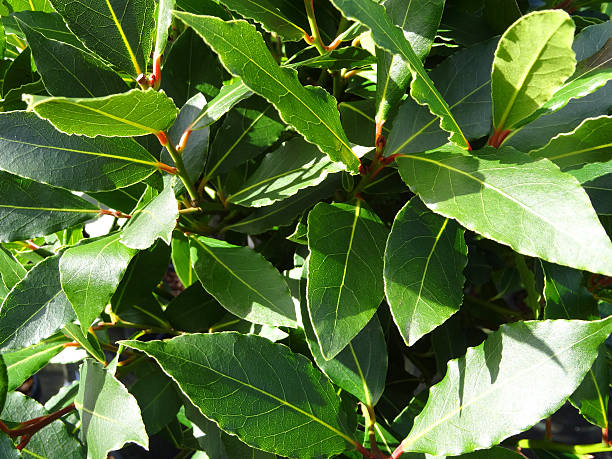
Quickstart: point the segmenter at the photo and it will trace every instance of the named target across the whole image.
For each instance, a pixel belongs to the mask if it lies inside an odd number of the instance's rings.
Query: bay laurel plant
[[[597,1],[445,0],[1,0],[0,5],[0,281],[0,458],[100,459],[125,447],[138,457],[217,458],[435,458],[508,459],[524,457],[582,458],[612,451],[607,439],[612,311],[612,23],[612,3]],[[595,438],[554,438],[562,406],[595,431]],[[51,365],[71,365],[79,371],[58,390],[46,378]],[[54,395],[42,398],[30,389],[33,378]]]

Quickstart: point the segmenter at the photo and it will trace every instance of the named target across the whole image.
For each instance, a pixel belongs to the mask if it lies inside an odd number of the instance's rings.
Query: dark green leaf
[[[75,318],[74,312],[61,287],[59,265],[61,254],[45,259],[29,271],[22,281],[15,285],[13,289],[5,299],[0,309],[0,350],[4,351],[24,348],[37,343],[53,334]]]
[[[332,162],[313,145],[298,137],[287,142],[278,149],[266,155],[259,166],[239,190],[228,196],[227,201],[244,206],[257,207],[266,206],[295,195],[299,190],[317,185],[325,179],[328,174],[340,171],[343,167]]]
[[[78,325],[74,323],[69,323],[61,330],[65,335],[70,337],[74,341],[78,343],[81,347],[87,351],[87,353],[106,366],[106,358],[96,337],[92,334],[88,332],[84,333]]]
[[[216,121],[238,103],[244,99],[249,97],[254,93],[238,78],[234,78],[222,86],[217,96],[206,105],[202,111],[190,125],[193,130],[203,129]]]
[[[174,121],[178,113],[176,106],[164,93],[149,89],[145,91],[135,89],[125,93],[96,98],[75,98],[32,96],[23,96],[28,103],[28,109],[33,111],[42,118],[47,120],[61,132],[94,137],[99,135],[113,137],[128,137],[152,134],[156,134],[167,129]]]
[[[612,330],[612,319],[592,322],[559,320],[520,322],[502,325],[499,330],[489,335],[483,344],[469,349],[465,356],[449,362],[445,378],[430,389],[429,399],[424,409],[416,418],[412,430],[402,444],[404,451],[424,452],[435,455],[456,455],[497,444],[503,439],[527,429],[540,420],[556,411],[579,385],[597,355],[597,349]],[[504,417],[486,416],[492,412],[504,412]]]
[[[307,294],[309,315],[324,358],[329,360],[342,351],[370,320],[383,299],[383,263],[384,245],[389,232],[376,214],[367,208],[360,199],[351,204],[339,203],[334,204],[320,203],[308,214],[308,243],[310,251]]]
[[[80,191],[108,191],[127,186],[137,182],[147,177],[157,170],[157,161],[143,148],[132,139],[110,138],[99,137],[92,139],[81,136],[70,136],[57,132],[53,126],[33,113],[19,112],[0,113],[0,168],[8,172],[52,185]]]
[[[165,310],[165,314],[173,328],[176,330],[187,332],[206,332],[214,325],[220,321],[227,313],[214,297],[204,290],[200,283],[196,283],[188,287],[170,302]]]
[[[21,240],[47,235],[62,229],[70,227],[94,217],[98,214],[99,209],[87,201],[63,189],[53,187],[24,178],[0,171],[0,239],[4,242],[8,241]]]
[[[148,448],[149,440],[141,416],[140,410],[136,400],[118,380],[101,365],[91,359],[87,359],[80,368],[80,381],[79,390],[74,402],[81,418],[81,430],[82,438],[87,447],[88,458],[97,459],[105,459],[109,451],[119,449],[127,442],[132,442]]]
[[[66,24],[60,15],[54,12],[32,11],[27,10],[18,12],[12,15],[17,21],[15,24],[25,34],[26,32],[21,29],[20,23],[24,23],[30,28],[42,35],[47,39],[53,41],[57,41],[68,44],[87,53],[87,49],[83,44],[68,28]]]
[[[110,234],[110,235],[84,241],[80,244],[65,251],[62,256],[59,267],[61,274],[61,284],[66,296],[71,303],[84,333],[95,319],[104,309],[110,300],[126,270],[129,262],[136,252],[120,243],[120,233]]]
[[[23,382],[36,373],[42,368],[56,355],[64,349],[64,344],[70,341],[63,336],[59,336],[39,343],[14,352],[3,353],[3,357],[8,375],[8,391],[16,390]]]
[[[222,83],[222,70],[215,55],[196,33],[191,29],[187,29],[172,45],[164,62],[161,87],[174,101],[177,106],[182,107],[189,99],[201,92],[207,100],[213,99],[219,92],[219,88]]]
[[[155,4],[153,0],[91,0],[85,1],[59,0],[50,0],[54,8],[64,19],[70,28],[75,34],[87,47],[112,64],[135,77],[146,72],[146,64],[151,50],[155,27],[154,15],[155,11]]]
[[[296,327],[296,312],[286,283],[275,267],[259,254],[249,248],[232,245],[226,242],[204,237],[192,237],[190,241],[191,254],[197,275],[204,288],[220,302],[227,310],[240,317],[255,323],[276,326]]]
[[[129,388],[129,391],[136,400],[140,409],[147,434],[150,436],[156,434],[165,427],[168,423],[174,419],[181,405],[181,401],[175,388],[175,384],[172,379],[162,372],[156,364],[152,364],[149,372],[139,375],[139,380]]]
[[[225,118],[210,148],[206,164],[204,180],[208,181],[213,176],[230,170],[257,156],[277,141],[285,126],[281,123],[273,106],[260,97],[252,97],[238,104]]]
[[[484,0],[484,7],[483,16],[487,24],[492,30],[498,34],[502,34],[509,26],[522,16],[522,14],[516,0]]]
[[[171,246],[172,250],[171,256],[173,265],[177,275],[184,286],[188,287],[198,280],[195,273],[194,273],[188,238],[182,233],[176,231],[173,235]]]
[[[568,14],[561,10],[545,10],[531,13],[519,19],[504,33],[498,45],[493,65],[491,87],[493,103],[493,124],[498,132],[512,129],[543,105],[575,70],[575,55],[571,48],[574,34],[574,25]]]
[[[467,263],[467,249],[464,239],[464,230],[453,221],[435,214],[425,207],[421,201],[415,197],[405,205],[395,218],[386,246],[384,272],[386,296],[395,321],[404,340],[409,346],[444,322],[459,309],[463,299],[463,288],[465,280],[463,270]]]
[[[239,75],[247,86],[274,104],[284,121],[293,126],[310,142],[315,144],[334,161],[340,161],[346,164],[349,170],[356,171],[359,163],[349,144],[341,125],[334,98],[321,88],[303,87],[299,82],[295,70],[279,67],[268,50],[261,36],[253,26],[243,21],[224,22],[214,17],[197,16],[186,13],[175,12],[176,16],[188,25],[192,26],[219,55],[221,60],[231,73]]]
[[[343,410],[340,399],[325,376],[316,370],[305,357],[291,352],[287,347],[272,343],[264,338],[233,333],[218,333],[214,334],[185,335],[166,341],[154,341],[146,343],[135,341],[122,342],[128,347],[144,351],[158,362],[164,371],[176,381],[182,391],[202,412],[219,424],[222,429],[254,447],[289,457],[308,458],[339,453],[347,448],[346,441],[353,442],[349,414]]]
[[[324,55],[317,56],[289,65],[295,67],[305,66],[308,67],[332,70],[350,69],[368,66],[376,63],[375,58],[367,51],[361,48],[351,47],[347,47],[334,50]]]
[[[556,166],[546,159],[535,160],[507,146],[501,150],[486,149],[475,156],[449,145],[437,150],[418,155],[406,155],[398,160],[401,175],[404,180],[432,211],[456,219],[460,224],[489,238],[508,245],[524,255],[539,257],[555,263],[601,273],[612,272],[612,245],[600,224],[584,191],[573,177],[559,171]],[[508,226],[509,218],[517,224]]]
[[[146,190],[129,220],[122,230],[120,239],[121,243],[130,248],[142,250],[149,248],[157,239],[161,239],[168,245],[170,245],[173,230],[176,225],[176,221],[178,217],[178,205],[174,193],[173,187],[168,184],[160,194],[149,186]]]
[[[13,287],[16,284],[24,278],[27,272],[23,266],[15,259],[9,251],[2,247],[0,247],[0,304]]]
[[[35,78],[32,69],[31,49],[27,47],[14,59],[4,76],[2,91],[3,97],[6,97],[10,90],[15,89],[26,84],[34,82]]]
[[[26,37],[31,48],[33,57],[46,89],[54,96],[91,97],[103,96],[126,91],[127,86],[118,74],[111,70],[100,60],[80,49],[68,43],[51,39],[41,33],[34,27],[36,18],[30,23],[31,16],[18,15],[17,20]]]

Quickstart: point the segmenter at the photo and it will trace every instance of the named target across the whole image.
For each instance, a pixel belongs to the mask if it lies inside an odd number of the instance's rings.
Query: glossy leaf
[[[269,100],[278,110],[282,119],[292,126],[310,142],[315,144],[333,160],[346,163],[348,170],[355,171],[360,163],[352,150],[342,129],[334,98],[320,88],[304,87],[299,83],[295,70],[279,67],[268,50],[261,36],[253,26],[243,21],[224,22],[214,17],[197,16],[186,13],[175,12],[176,16],[199,33],[219,55],[222,62],[231,73],[238,75],[249,88]]]
[[[157,170],[157,161],[133,140],[116,138],[111,139],[99,137],[92,139],[80,136],[69,136],[56,131],[51,124],[37,117],[34,113],[18,112],[0,113],[0,168],[8,172],[52,185],[79,191],[108,191],[127,186],[144,179]]]
[[[440,94],[427,74],[420,60],[415,53],[410,43],[405,37],[401,29],[394,25],[387,15],[383,6],[378,4],[372,0],[332,0],[333,4],[348,18],[355,19],[371,29],[373,39],[377,46],[401,57],[410,67],[413,79],[410,94],[415,101],[422,105],[427,105],[432,113],[441,118],[440,126],[445,130],[451,133],[450,140],[463,147],[470,146],[453,116],[447,103]]]
[[[65,20],[69,27],[75,34],[87,47],[112,64],[135,77],[142,73],[146,72],[146,64],[152,45],[155,28],[155,4],[153,0],[96,0],[90,1],[50,0],[54,8]]]
[[[285,39],[296,41],[302,39],[307,33],[303,28],[296,24],[295,20],[288,16],[284,10],[295,8],[292,6],[286,6],[285,2],[277,0],[250,0],[246,1],[238,0],[222,0],[222,3],[230,9],[235,11],[245,17],[256,20],[262,24],[266,30],[277,33]]]
[[[161,0],[158,2],[157,13],[157,23],[155,44],[154,51],[154,55],[161,56],[165,48],[168,41],[168,29],[170,28],[172,20],[172,11],[175,6],[175,0]]]
[[[95,319],[104,309],[110,300],[128,266],[136,251],[120,243],[120,234],[115,234],[87,240],[80,244],[65,251],[61,258],[59,267],[61,275],[61,284],[66,296],[72,305],[84,334]]]
[[[334,174],[317,187],[311,187],[302,190],[290,198],[285,199],[268,206],[262,207],[257,209],[248,216],[238,222],[228,225],[225,229],[241,233],[254,234],[259,234],[277,227],[291,225],[298,216],[321,200],[329,197],[341,186],[340,181],[339,174]]]
[[[383,261],[384,247],[388,231],[377,215],[364,205],[361,200],[348,204],[340,203],[332,204],[320,203],[308,214],[308,244],[310,251],[307,294],[309,315],[324,358],[328,360],[334,357],[347,346],[372,318],[383,298]]]
[[[609,134],[612,129],[612,116],[602,116],[584,120],[576,129],[569,133],[561,134],[551,139],[549,143],[540,149],[530,152],[531,156],[538,158],[547,158],[559,166],[563,170],[577,169],[588,163],[609,161],[612,157],[612,142]]]
[[[545,10],[531,13],[519,19],[503,34],[496,51],[493,66],[491,87],[493,103],[493,123],[497,131],[510,130],[543,105],[575,70],[575,55],[571,48],[574,34],[574,25],[568,14],[561,10]]]
[[[85,455],[83,448],[75,436],[71,435],[66,425],[60,420],[56,420],[46,427],[42,429],[33,436],[20,457],[43,457],[47,459],[82,459]],[[13,392],[8,395],[6,404],[0,416],[5,421],[19,423],[49,414],[45,408],[35,400],[17,392]]]
[[[219,92],[223,76],[222,69],[212,51],[192,29],[187,29],[177,39],[167,53],[162,70],[162,80],[161,87],[174,101],[177,106],[182,107],[189,99],[198,94],[203,94],[207,100],[213,99]]]
[[[175,105],[164,93],[151,89],[144,91],[135,89],[122,94],[117,94],[99,98],[68,98],[60,97],[28,96],[23,98],[28,102],[28,109],[33,111],[42,118],[47,120],[60,131],[69,134],[85,135],[92,138],[99,135],[114,137],[126,137],[152,134],[156,134],[168,128],[176,118],[178,111]]]
[[[96,337],[90,332],[86,332],[84,333],[78,325],[74,323],[69,323],[61,330],[65,335],[69,337],[75,342],[79,343],[80,347],[86,350],[88,354],[104,365],[106,365],[106,358]]]
[[[196,281],[196,283],[189,286],[169,303],[165,311],[166,316],[172,327],[176,330],[193,333],[200,332],[207,332],[227,314],[227,312],[212,295],[205,291],[200,283]]]
[[[386,297],[395,321],[401,334],[408,346],[412,346],[417,340],[443,323],[460,308],[463,298],[463,288],[465,280],[462,272],[467,263],[467,249],[464,239],[464,230],[453,221],[433,213],[417,198],[412,198],[400,211],[394,221],[385,251],[384,277]]]
[[[350,427],[349,414],[343,410],[340,399],[325,376],[314,368],[306,358],[290,351],[287,347],[272,343],[264,338],[233,333],[214,333],[216,334],[184,335],[171,340],[147,342],[123,341],[127,347],[143,351],[157,361],[165,372],[172,377],[189,400],[227,432],[236,436],[249,445],[284,456],[306,458],[339,453],[347,448],[346,441],[351,441],[353,431]]]
[[[295,138],[285,143],[278,149],[266,155],[259,166],[253,173],[242,187],[227,198],[229,202],[245,206],[256,207],[266,206],[294,195],[301,189],[318,185],[330,174],[341,170],[341,166],[331,162],[327,156],[322,154],[316,147],[300,138]]]
[[[9,251],[2,247],[0,247],[0,304],[13,287],[16,284],[24,278],[27,272],[23,266],[17,261]]]
[[[27,33],[21,29],[20,23],[24,23],[49,40],[57,41],[68,44],[83,51],[87,52],[87,48],[83,44],[69,29],[61,16],[55,12],[46,12],[38,10],[32,10],[28,8],[25,10],[17,12],[12,15],[17,21],[15,24],[25,35]],[[51,7],[49,11],[53,11]]]
[[[79,390],[74,402],[81,419],[81,428],[82,438],[87,447],[88,458],[95,459],[104,459],[110,451],[120,449],[125,443],[132,442],[148,449],[149,440],[141,416],[141,412],[136,400],[118,380],[100,364],[88,358],[80,367],[80,379]]]
[[[612,273],[612,244],[599,223],[586,194],[574,178],[559,171],[557,167],[546,159],[534,160],[527,155],[508,147],[499,150],[485,149],[477,155],[471,155],[456,147],[446,146],[437,150],[418,155],[406,155],[398,160],[401,176],[431,210],[444,216],[456,219],[460,224],[489,238],[508,245],[520,253],[541,258],[555,263],[595,272]],[[511,215],[517,226],[508,227],[507,220]]]
[[[249,248],[232,245],[226,242],[204,237],[191,237],[190,247],[196,273],[204,288],[213,296],[229,311],[235,315],[255,323],[277,326],[297,327],[295,309],[286,284],[279,272],[259,254]]]
[[[565,267],[543,262],[545,281],[544,295],[546,300],[545,318],[556,319],[573,319],[594,320],[599,318],[597,301],[593,296],[583,285],[583,275],[578,271]],[[569,399],[577,407],[586,419],[603,428],[607,426],[608,387],[609,381],[607,367],[605,361],[606,349],[601,345],[599,353],[593,365],[588,371],[583,381]]]
[[[42,340],[49,337],[75,318],[74,312],[61,287],[60,281],[59,264],[61,254],[45,259],[31,269],[23,279],[15,285],[0,307],[0,350],[4,351],[24,348],[36,344]]]
[[[58,337],[47,340],[26,348],[12,352],[3,353],[2,357],[4,361],[8,375],[8,391],[16,390],[23,382],[36,373],[42,368],[56,355],[64,349],[66,343],[70,341],[64,337]]]
[[[363,49],[354,47],[346,47],[334,50],[324,55],[317,56],[304,60],[298,62],[294,64],[286,64],[292,67],[300,67],[302,66],[332,70],[337,70],[358,68],[365,67],[376,63],[375,58],[367,51]]]
[[[580,321],[554,320],[522,322],[502,325],[499,330],[489,335],[483,344],[469,349],[465,356],[449,362],[445,378],[431,388],[428,401],[422,412],[416,417],[413,428],[402,444],[404,451],[424,452],[435,455],[456,455],[491,446],[510,436],[525,430],[557,410],[578,386],[597,355],[597,348],[612,330],[612,320],[588,322]],[[502,417],[485,416],[492,411],[507,413]]]
[[[173,187],[168,184],[160,194],[149,187],[139,202],[136,209],[132,212],[131,217],[122,230],[120,238],[121,243],[130,248],[142,250],[150,247],[157,239],[161,239],[169,246],[172,238],[172,231],[176,225],[176,221],[179,215],[178,210],[178,204],[175,197]]]
[[[251,96],[253,92],[238,78],[234,78],[222,86],[217,96],[206,105],[202,111],[191,124],[193,130],[205,128],[216,121],[242,100]]]
[[[171,244],[172,250],[171,255],[174,268],[183,286],[188,287],[198,280],[194,271],[189,246],[189,240],[183,233],[175,232],[173,236]]]
[[[379,400],[385,388],[385,381],[387,373],[387,350],[384,334],[377,316],[375,314],[370,321],[350,343],[338,354],[332,360],[325,360],[322,354],[318,343],[304,302],[302,306],[302,319],[308,345],[317,365],[335,384],[356,397],[367,406],[374,406]]]
[[[36,28],[36,16],[19,15],[16,19],[25,34],[38,70],[47,90],[54,96],[98,97],[126,91],[127,86],[119,75],[106,66],[103,62],[72,44],[65,42],[48,38]],[[62,34],[57,38],[63,38]]]
[[[3,242],[27,239],[50,234],[56,231],[73,226],[77,224],[95,217],[98,213],[99,209],[87,201],[63,189],[53,187],[24,178],[0,171],[0,238]]]
[[[400,27],[418,59],[423,60],[429,52],[438,28],[444,7],[444,0],[423,0],[411,1],[407,3],[403,0],[387,0],[384,4],[387,13],[394,24]],[[396,107],[405,93],[412,76],[410,66],[398,55],[382,49],[377,49],[377,109],[376,119],[380,121],[386,121],[391,111]]]
[[[220,135],[216,136],[210,147],[206,163],[204,180],[209,180],[212,176],[227,172],[260,154],[277,141],[285,126],[280,121],[276,112],[271,104],[259,97],[252,97],[240,103],[229,112],[220,127]]]

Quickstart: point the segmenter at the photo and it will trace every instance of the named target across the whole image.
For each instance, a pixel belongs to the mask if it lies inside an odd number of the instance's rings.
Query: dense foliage
[[[159,457],[228,458],[424,458],[458,456],[474,459],[580,457],[608,451],[608,413],[612,300],[612,3],[590,0],[382,0],[1,0],[0,41],[0,458],[105,459],[109,452],[139,445]],[[568,402],[601,433],[602,442],[569,444],[554,437],[555,413]],[[52,364],[78,365],[77,375],[42,405],[30,388]]]

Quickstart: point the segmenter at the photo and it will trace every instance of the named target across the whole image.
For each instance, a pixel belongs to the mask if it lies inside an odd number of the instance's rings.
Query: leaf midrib
[[[558,360],[558,356],[573,348],[582,342],[601,332],[601,328],[592,333],[564,348],[556,352],[547,359],[541,361],[534,365],[525,367],[522,371],[515,373],[514,377],[510,377],[498,386],[491,385],[490,388],[480,393],[478,396],[456,408],[427,428],[419,432],[414,436],[408,436],[402,443],[404,452],[409,445],[414,443],[439,425],[445,422],[471,405],[486,397],[502,387],[521,379],[525,374],[533,372],[539,367],[550,361]],[[427,405],[415,420],[415,424],[427,407]],[[483,347],[482,344],[477,347]]]

